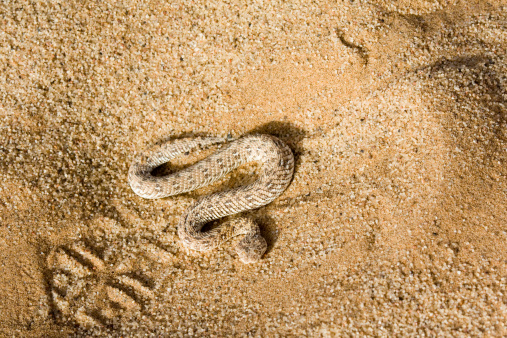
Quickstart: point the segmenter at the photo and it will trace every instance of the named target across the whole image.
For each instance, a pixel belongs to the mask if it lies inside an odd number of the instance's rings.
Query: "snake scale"
[[[267,243],[261,235],[258,225],[248,218],[240,218],[208,231],[201,231],[204,225],[213,220],[266,205],[279,196],[288,186],[293,176],[294,168],[294,158],[291,149],[282,141],[271,135],[259,134],[261,135],[249,135],[227,143],[208,157],[180,171],[163,176],[153,176],[153,170],[172,159],[195,150],[227,142],[226,138],[208,137],[182,138],[156,144],[138,154],[129,168],[128,181],[133,191],[139,196],[149,199],[162,198],[191,191],[215,182],[231,171],[245,163],[256,162],[260,164],[258,177],[253,183],[201,197],[184,212],[178,225],[178,235],[184,246],[197,251],[206,251],[214,249],[222,243],[236,236],[244,235],[235,248],[240,260],[245,263],[257,262],[267,249]]]

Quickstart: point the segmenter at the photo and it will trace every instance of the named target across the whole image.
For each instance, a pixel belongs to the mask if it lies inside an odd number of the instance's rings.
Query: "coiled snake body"
[[[261,164],[257,181],[253,183],[202,197],[195,202],[184,212],[178,225],[178,234],[184,246],[197,251],[207,251],[213,249],[226,240],[239,235],[245,235],[235,248],[241,261],[248,263],[258,261],[267,249],[266,240],[261,236],[259,227],[249,219],[243,218],[206,232],[201,231],[202,227],[210,221],[247,210],[261,207],[271,202],[285,190],[292,179],[294,168],[294,157],[289,147],[276,137],[268,135],[249,135],[229,143],[208,157],[189,167],[175,173],[159,177],[152,174],[152,170],[176,157],[201,147],[224,143],[227,139],[214,137],[202,137],[177,139],[153,146],[137,155],[129,170],[128,181],[133,191],[141,197],[152,199],[165,197],[191,191],[213,183],[237,167],[248,162],[257,162]]]

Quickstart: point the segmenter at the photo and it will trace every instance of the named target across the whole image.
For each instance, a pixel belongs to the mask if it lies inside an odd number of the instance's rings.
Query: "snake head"
[[[240,260],[244,263],[253,263],[259,261],[265,252],[267,248],[267,244],[265,239],[259,234],[253,235],[248,235],[243,238],[237,245],[235,249],[238,255]]]

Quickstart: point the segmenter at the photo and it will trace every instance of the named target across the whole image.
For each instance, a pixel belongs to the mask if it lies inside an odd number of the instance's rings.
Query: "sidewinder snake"
[[[184,212],[178,225],[178,235],[184,246],[197,251],[207,251],[215,248],[223,242],[240,235],[244,235],[235,248],[240,260],[245,263],[257,262],[267,249],[267,243],[261,235],[258,225],[248,218],[242,218],[205,232],[200,231],[206,223],[227,216],[266,205],[279,196],[288,186],[293,176],[294,168],[294,160],[293,153],[287,145],[274,136],[261,134],[246,136],[228,143],[208,157],[178,172],[163,176],[154,176],[152,172],[156,168],[176,157],[187,153],[198,148],[203,148],[226,142],[226,138],[210,137],[182,138],[157,144],[143,151],[136,156],[129,170],[128,181],[133,191],[141,197],[151,199],[162,198],[191,191],[215,182],[234,169],[247,162],[258,162],[260,165],[258,177],[253,183],[201,197]]]

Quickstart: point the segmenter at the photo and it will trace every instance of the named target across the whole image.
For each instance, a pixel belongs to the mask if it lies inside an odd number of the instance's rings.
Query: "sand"
[[[0,336],[173,336],[507,336],[507,211],[507,3],[500,1],[347,1],[330,2],[286,1],[221,2],[217,1],[142,2],[2,1],[0,9]],[[260,263],[245,266],[236,257],[232,243],[207,254],[188,252],[179,245],[176,233],[177,218],[198,196],[248,182],[255,173],[255,165],[242,167],[212,187],[160,200],[145,200],[133,194],[126,181],[127,170],[136,152],[159,139],[189,135],[242,135],[256,132],[275,134],[293,148],[296,160],[295,178],[285,193],[268,206],[245,213],[259,223],[270,248]]]

